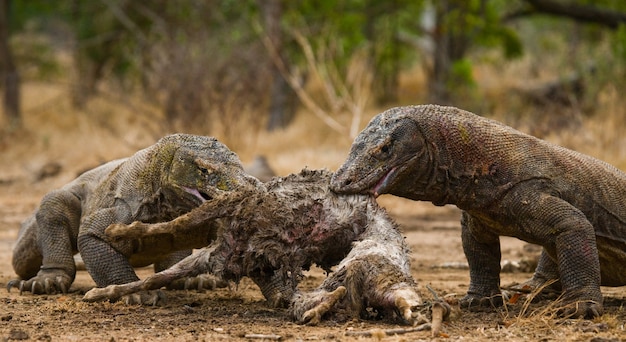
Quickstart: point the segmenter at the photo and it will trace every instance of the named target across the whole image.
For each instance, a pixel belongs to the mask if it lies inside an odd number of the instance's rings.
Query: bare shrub
[[[226,37],[208,29],[182,33],[168,32],[163,39],[152,45],[147,53],[150,57],[147,62],[146,84],[147,94],[161,103],[167,123],[171,130],[202,134],[210,134],[218,136],[226,143],[230,145],[241,141],[243,137],[255,136],[262,128],[267,105],[266,100],[268,92],[267,81],[269,73],[268,64],[263,61],[266,55],[261,44],[247,41],[226,43],[221,39],[210,39],[213,35]]]
[[[344,68],[339,67],[335,61],[339,59],[340,49],[335,44],[332,35],[319,35],[315,43],[300,31],[294,30],[292,34],[304,57],[306,64],[305,71],[290,70],[279,56],[278,52],[268,37],[264,36],[263,41],[273,61],[282,74],[293,89],[304,106],[334,131],[344,134],[348,134],[350,138],[354,138],[359,131],[362,116],[371,96],[373,74],[366,55],[369,50],[366,46],[358,50],[348,57],[348,65]],[[301,82],[303,72],[307,75],[307,80],[321,88],[321,95],[317,97],[312,89]],[[345,123],[340,116],[346,110],[350,115],[349,124]]]

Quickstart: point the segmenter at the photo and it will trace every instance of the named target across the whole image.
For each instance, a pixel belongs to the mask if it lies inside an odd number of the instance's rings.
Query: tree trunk
[[[272,62],[271,67],[271,79],[269,118],[267,125],[267,130],[270,131],[286,127],[293,118],[297,101],[296,95],[277,67]],[[265,32],[274,48],[278,52],[279,58],[284,59],[284,55],[283,51],[284,41],[283,33],[280,25],[280,21],[283,11],[281,0],[257,0],[262,14],[265,27]]]
[[[429,81],[429,100],[431,103],[446,104],[451,104],[454,89],[451,89],[453,85],[457,87],[463,85],[455,84],[453,79],[452,68],[454,63],[464,58],[471,40],[472,33],[464,20],[467,16],[464,14],[457,14],[458,20],[452,23],[447,21],[448,16],[454,11],[465,12],[469,11],[469,4],[464,0],[441,0],[436,3],[435,14],[435,29],[433,33],[433,39],[435,47],[433,59],[433,67]],[[482,5],[485,0],[481,0]]]
[[[449,10],[449,4],[447,0],[442,0],[436,5],[435,14],[435,28],[433,38],[434,45],[433,66],[429,79],[429,102],[439,104],[448,104],[450,98],[450,94],[447,88],[447,76],[449,72],[451,64],[449,56],[450,34],[448,29],[445,24],[445,17]]]
[[[377,104],[382,105],[397,102],[398,96],[400,61],[400,56],[398,36],[398,23],[395,17],[400,9],[396,0],[390,0],[385,2],[381,2],[377,0],[371,0],[367,3],[365,14],[366,18],[363,30],[367,41],[372,42],[368,63],[374,74],[373,90]],[[378,25],[382,20],[386,20],[383,25]],[[377,26],[382,26],[377,29]]]
[[[0,0],[0,76],[2,80],[2,85],[4,89],[4,98],[3,107],[9,122],[9,127],[13,128],[21,125],[20,96],[20,78],[15,64],[13,58],[9,43],[9,6],[10,0]]]

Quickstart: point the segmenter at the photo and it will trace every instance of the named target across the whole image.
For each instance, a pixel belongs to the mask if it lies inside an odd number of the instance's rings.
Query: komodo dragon
[[[177,241],[155,238],[111,242],[104,234],[104,229],[113,223],[129,223],[134,221],[155,222],[166,221],[185,213],[222,192],[237,189],[255,188],[260,182],[244,173],[243,168],[236,154],[214,138],[183,134],[165,136],[155,144],[138,152],[129,158],[112,161],[85,173],[67,185],[44,196],[39,207],[32,216],[23,223],[13,254],[13,269],[22,280],[12,280],[7,285],[8,290],[14,287],[37,294],[43,293],[66,292],[74,280],[76,271],[73,255],[80,252],[89,273],[99,287],[130,282],[138,280],[132,266],[144,266],[154,263],[156,271],[163,270],[190,254],[193,247],[203,247],[216,237],[206,232],[202,234],[188,237],[184,247]]]
[[[88,301],[115,299],[143,290],[157,289],[180,277],[188,277],[208,272],[230,281],[237,281],[244,276],[250,277],[260,288],[271,306],[290,306],[293,317],[300,323],[318,323],[324,314],[338,307],[345,307],[353,315],[365,314],[367,308],[375,308],[383,317],[392,318],[397,313],[403,323],[417,323],[416,309],[421,303],[416,283],[410,274],[408,248],[396,225],[370,195],[336,195],[327,188],[332,174],[326,170],[305,170],[298,174],[275,178],[254,191],[231,192],[204,203],[196,209],[169,222],[150,224],[136,222],[130,225],[114,224],[105,231],[108,236],[125,239],[145,238],[151,236],[170,236],[175,240],[199,229],[204,230],[207,224],[220,217],[224,224],[215,243],[166,270],[142,281],[89,290],[84,299]],[[314,263],[329,271],[331,267],[339,264],[318,289],[308,293],[302,293],[296,287],[302,275]]]
[[[565,305],[561,314],[591,317],[603,314],[603,300],[599,285],[620,286],[626,283],[626,175],[609,164],[522,133],[502,124],[453,107],[424,105],[394,108],[377,115],[355,139],[346,161],[333,176],[330,188],[339,193],[356,193],[391,194],[414,200],[430,201],[436,205],[454,204],[462,210],[462,236],[463,248],[470,266],[470,283],[468,293],[461,301],[463,307],[498,305],[502,302],[499,273],[501,256],[499,236],[510,236],[543,246],[543,252],[533,278],[524,284],[537,289],[551,279],[558,280],[557,287],[562,293]]]

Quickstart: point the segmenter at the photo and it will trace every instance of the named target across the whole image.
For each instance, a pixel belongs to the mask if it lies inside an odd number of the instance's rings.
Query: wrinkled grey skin
[[[155,270],[160,271],[189,255],[194,245],[157,237],[146,239],[111,241],[104,234],[104,229],[113,223],[129,223],[134,221],[155,222],[167,221],[187,212],[224,191],[257,187],[260,182],[244,173],[238,157],[215,138],[183,134],[177,134],[163,137],[154,145],[140,151],[129,158],[113,161],[86,172],[70,183],[47,194],[34,214],[23,223],[13,254],[13,267],[20,279],[11,281],[7,285],[9,290],[13,287],[36,294],[66,292],[74,280],[76,271],[73,255],[80,252],[89,273],[99,287],[130,282],[137,280],[133,267],[155,264]],[[204,235],[188,237],[198,248],[206,245],[216,236],[205,233]]]
[[[110,299],[114,300],[129,294],[162,287],[177,279],[207,272],[229,281],[237,281],[244,276],[250,277],[258,286],[271,306],[289,307],[293,318],[300,323],[317,324],[323,316],[337,306],[344,307],[355,316],[364,315],[369,306],[391,319],[396,311],[404,324],[415,324],[417,319],[415,310],[421,303],[416,284],[410,273],[408,248],[397,226],[384,210],[378,206],[371,195],[337,195],[329,190],[330,172],[323,170],[304,170],[298,174],[275,178],[253,191],[231,192],[204,203],[199,207],[169,222],[150,224],[138,222],[128,225],[115,224],[105,230],[108,236],[125,239],[132,239],[168,235],[174,240],[180,239],[204,227],[217,218],[224,222],[217,241],[168,269],[142,281],[90,290],[85,296],[86,301]],[[333,266],[337,266],[320,287],[312,292],[302,292],[296,287],[304,271],[315,264],[330,272]]]
[[[437,205],[453,204],[462,209],[462,236],[464,251],[470,266],[470,285],[468,293],[460,302],[464,306],[501,304],[500,289],[500,251],[499,236],[510,236],[543,246],[544,250],[533,278],[524,284],[536,289],[552,278],[560,281],[554,286],[563,292],[566,307],[562,313],[588,317],[600,316],[603,311],[600,285],[619,286],[626,284],[626,174],[606,163],[522,133],[502,124],[453,107],[425,105],[394,108],[376,116],[356,138],[346,161],[335,174],[330,187],[338,193],[356,193],[391,194],[415,200],[429,201]]]

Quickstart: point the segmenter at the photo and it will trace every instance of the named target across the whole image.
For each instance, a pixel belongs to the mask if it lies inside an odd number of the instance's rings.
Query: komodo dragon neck
[[[134,156],[118,167],[111,175],[109,185],[114,193],[114,201],[123,200],[131,209],[133,219],[140,219],[144,217],[159,217],[168,218],[180,213],[163,205],[165,203],[169,203],[163,190],[166,188],[167,176],[177,147],[169,144],[163,144],[137,152]]]
[[[494,122],[486,119],[478,124],[466,118],[460,113],[456,115],[439,116],[435,119],[415,118],[428,142],[425,155],[410,162],[415,164],[403,171],[413,176],[399,176],[410,181],[395,188],[403,192],[402,196],[412,199],[430,201],[436,205],[453,204],[464,210],[480,208],[491,205],[505,194],[514,184],[515,179],[520,182],[525,179],[513,177],[516,171],[506,170],[504,165],[513,165],[507,161],[511,156],[502,155],[501,144],[516,146],[515,135],[507,131],[509,138],[514,137],[509,141],[503,142],[498,132],[505,128]],[[516,153],[513,146],[511,154]]]

